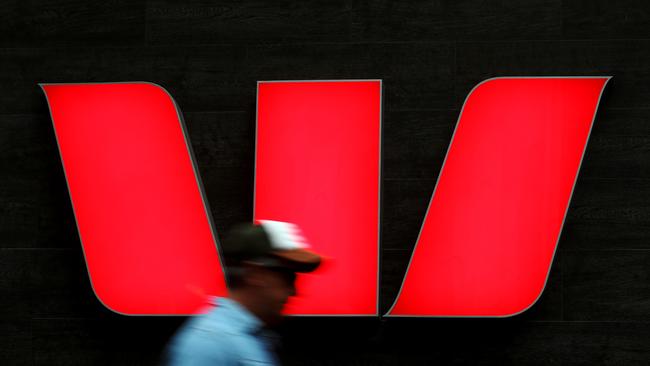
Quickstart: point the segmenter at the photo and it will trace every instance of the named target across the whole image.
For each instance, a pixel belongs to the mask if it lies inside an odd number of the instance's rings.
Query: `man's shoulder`
[[[188,319],[179,331],[178,336],[182,337],[205,338],[213,342],[227,342],[232,340],[232,337],[242,333],[239,325],[224,308],[212,306],[203,310],[201,314]]]
[[[212,362],[219,361],[222,365],[239,359],[241,355],[253,352],[257,348],[257,341],[253,335],[249,334],[246,325],[241,323],[242,318],[237,316],[237,311],[227,299],[218,299],[214,301],[215,306],[204,309],[201,314],[188,319],[169,343],[167,352],[171,365],[175,365],[174,360],[182,360],[187,364],[193,364],[187,360],[202,360],[196,364],[208,361]]]
[[[169,343],[167,350],[167,356],[169,361],[169,365],[184,364],[201,364],[209,362],[220,362],[220,364],[228,364],[228,360],[236,360],[237,332],[228,322],[224,322],[220,317],[216,307],[207,312],[189,319],[179,330]]]

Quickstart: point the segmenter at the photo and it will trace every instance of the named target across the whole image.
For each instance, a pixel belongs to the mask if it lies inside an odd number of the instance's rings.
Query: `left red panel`
[[[127,83],[77,84],[42,84],[47,98],[88,270],[94,292],[104,305],[115,312],[131,315],[170,315],[193,314],[199,311],[208,295],[224,295],[226,291],[215,235],[182,118],[171,96],[161,86],[143,82]]]

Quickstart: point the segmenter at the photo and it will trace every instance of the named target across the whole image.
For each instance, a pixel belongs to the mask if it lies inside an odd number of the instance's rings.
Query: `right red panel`
[[[543,78],[517,77],[489,79],[476,86],[466,99],[426,215],[400,293],[387,316],[489,316],[493,317],[514,315],[524,311],[534,304],[544,289],[601,94],[609,77],[547,77]]]

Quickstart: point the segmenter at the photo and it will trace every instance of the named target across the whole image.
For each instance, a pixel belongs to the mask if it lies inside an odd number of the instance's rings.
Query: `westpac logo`
[[[609,77],[514,77],[489,79],[476,86],[467,96],[453,135],[399,293],[387,316],[509,316],[525,311],[538,299],[545,285],[602,91]],[[218,249],[217,231],[214,227],[183,120],[173,98],[161,86],[143,82],[85,84],[42,84],[48,101],[84,253],[94,291],[102,303],[116,312],[134,315],[195,314],[206,294],[223,295],[226,291]],[[267,219],[298,223],[315,248],[330,258],[319,272],[299,276],[297,285],[300,296],[288,303],[287,314],[378,316],[379,242],[381,155],[381,80],[258,82],[254,204],[254,220]]]

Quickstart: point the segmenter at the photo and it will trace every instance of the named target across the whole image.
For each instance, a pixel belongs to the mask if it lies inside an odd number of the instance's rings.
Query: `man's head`
[[[231,292],[231,296],[243,304],[268,324],[273,324],[280,320],[282,309],[289,297],[296,294],[295,286],[296,272],[310,272],[314,270],[320,265],[321,257],[312,251],[296,225],[283,222],[263,220],[257,224],[241,224],[233,228],[223,244],[222,250],[225,262],[227,283]]]

